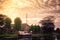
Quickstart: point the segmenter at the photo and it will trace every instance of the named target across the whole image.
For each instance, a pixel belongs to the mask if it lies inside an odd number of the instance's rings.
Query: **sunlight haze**
[[[57,18],[55,21],[56,22],[60,22],[59,20],[60,20],[59,16],[60,18],[60,14],[58,13],[59,14],[55,13],[48,13],[50,14],[44,12],[49,10],[46,6],[46,8],[45,10],[45,5],[44,7],[46,1],[48,0],[0,0],[0,14],[2,14],[7,15],[10,19],[11,17],[12,23],[14,23],[14,19],[17,17],[20,17],[22,21],[22,23],[26,23],[26,13],[27,15],[27,23],[30,24],[38,24],[40,20],[41,20],[45,17],[51,15]],[[52,8],[52,7],[51,6],[51,8]]]

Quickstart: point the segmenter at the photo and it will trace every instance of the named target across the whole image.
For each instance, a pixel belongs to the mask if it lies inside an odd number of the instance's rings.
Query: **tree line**
[[[41,23],[42,26],[39,25],[34,25],[32,24],[32,25],[29,25],[29,30],[32,31],[33,34],[44,33],[44,34],[53,34],[53,33],[57,33],[60,34],[60,28],[57,28],[56,30],[53,29],[55,28],[54,21],[55,19],[54,16],[48,16],[43,18],[43,20],[42,20],[39,23]],[[2,34],[2,33],[5,33],[6,32],[6,33],[17,32],[21,30],[21,27],[22,27],[22,22],[21,19],[19,17],[15,18],[15,20],[14,20],[14,26],[13,26],[13,29],[11,29],[12,28],[12,26],[11,26],[12,24],[11,23],[12,22],[11,19],[8,17],[3,20],[3,18],[0,17],[0,33]],[[1,23],[4,24],[4,27],[3,28],[1,28]],[[4,23],[2,23],[2,22],[4,22]],[[0,15],[1,16],[1,15]],[[2,20],[3,20],[3,21]],[[2,21],[2,22],[1,22]],[[9,31],[10,31],[10,32]]]
[[[14,30],[15,31],[19,31],[21,28],[22,22],[20,18],[18,16],[14,21],[14,25],[12,30],[12,23],[11,25],[12,20],[8,17],[4,15],[1,14],[0,17],[0,32],[1,34],[6,33],[10,33]],[[3,25],[4,25],[4,26],[3,27]]]

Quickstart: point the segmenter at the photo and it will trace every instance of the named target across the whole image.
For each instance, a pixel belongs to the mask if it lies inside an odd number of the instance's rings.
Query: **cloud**
[[[47,13],[60,13],[60,10],[50,10],[52,11],[47,11]]]

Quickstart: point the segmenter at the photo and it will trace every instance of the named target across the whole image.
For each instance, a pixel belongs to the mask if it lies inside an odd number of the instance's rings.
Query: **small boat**
[[[19,38],[31,38],[32,34],[31,32],[27,33],[29,32],[23,31],[19,31]]]
[[[19,34],[22,35],[32,35],[32,32],[20,31],[19,30]]]

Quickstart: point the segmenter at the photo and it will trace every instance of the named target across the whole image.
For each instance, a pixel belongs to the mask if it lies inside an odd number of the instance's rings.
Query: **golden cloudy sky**
[[[44,2],[48,0],[1,0],[0,0],[0,14],[2,14],[6,15],[11,18],[13,24],[15,22],[13,22],[16,17],[20,17],[22,21],[22,23],[26,23],[26,13],[27,15],[27,23],[30,24],[38,24],[39,21],[43,19],[41,18],[43,18],[50,15],[55,16],[56,20],[55,22],[58,23],[56,22],[60,22],[60,18],[58,17],[60,17],[60,13],[58,13],[54,12],[56,13],[52,12],[51,13],[49,12],[46,13],[46,11],[51,10],[49,8],[45,8],[44,3],[46,3]]]

